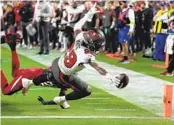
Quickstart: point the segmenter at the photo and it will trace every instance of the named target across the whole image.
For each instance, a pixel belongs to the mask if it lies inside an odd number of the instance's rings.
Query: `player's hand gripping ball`
[[[115,85],[117,86],[116,87],[120,89],[124,88],[128,85],[129,81],[129,77],[125,74],[120,74],[119,80],[120,78],[120,83]]]

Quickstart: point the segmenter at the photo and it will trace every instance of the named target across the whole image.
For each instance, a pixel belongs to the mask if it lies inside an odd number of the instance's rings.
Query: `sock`
[[[50,101],[44,101],[46,102],[42,105],[54,105],[58,103],[56,103],[52,100]]]
[[[17,53],[16,51],[11,51],[12,59],[12,63],[11,61],[12,67],[12,76],[14,77],[15,74],[14,74],[16,70],[18,70],[20,66],[20,64]]]

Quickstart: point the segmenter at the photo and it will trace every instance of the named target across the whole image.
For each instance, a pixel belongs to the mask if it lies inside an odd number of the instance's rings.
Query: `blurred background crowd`
[[[123,56],[121,62],[125,64],[130,62],[129,57],[133,58],[134,62],[137,53],[142,52],[144,57],[149,57],[155,60],[165,61],[166,52],[171,58],[173,54],[173,29],[174,0],[145,1],[131,0],[130,1],[96,0],[81,1],[71,0],[64,0],[60,1],[56,0],[54,1],[48,0],[26,1],[21,0],[17,1],[14,1],[1,1],[0,7],[1,29],[1,43],[6,40],[9,40],[7,36],[11,35],[12,40],[19,40],[18,47],[21,47],[30,49],[34,46],[41,46],[37,54],[44,55],[49,55],[51,49],[56,49],[62,52],[64,52],[70,47],[74,40],[74,36],[73,29],[74,24],[80,20],[84,15],[92,6],[97,1],[97,9],[101,12],[94,15],[95,16],[83,25],[83,30],[89,30],[95,27],[100,29],[104,32],[106,39],[105,49],[104,52],[106,56],[114,57],[118,57]],[[166,41],[170,41],[167,43]]]

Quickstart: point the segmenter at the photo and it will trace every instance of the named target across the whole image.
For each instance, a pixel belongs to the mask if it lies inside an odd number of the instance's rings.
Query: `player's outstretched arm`
[[[97,63],[93,62],[92,62],[88,64],[100,73],[100,74],[104,76],[112,82],[110,83],[116,84],[114,85],[118,88],[123,88],[127,86],[129,82],[129,79],[127,75],[126,74],[112,75],[105,70],[104,68],[100,67]]]
[[[93,62],[92,61],[89,65],[91,66],[100,73],[100,74],[105,76],[107,73],[107,72],[104,68],[100,67],[97,63]]]

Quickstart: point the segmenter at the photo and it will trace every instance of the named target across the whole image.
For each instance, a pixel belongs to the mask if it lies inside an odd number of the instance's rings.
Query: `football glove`
[[[111,83],[115,85],[117,88],[121,89],[127,86],[129,82],[129,77],[125,74],[116,75],[112,75],[108,73],[107,73],[105,77],[111,80]]]
[[[44,99],[40,96],[38,96],[38,101],[40,101],[42,105],[46,105],[46,103]]]

